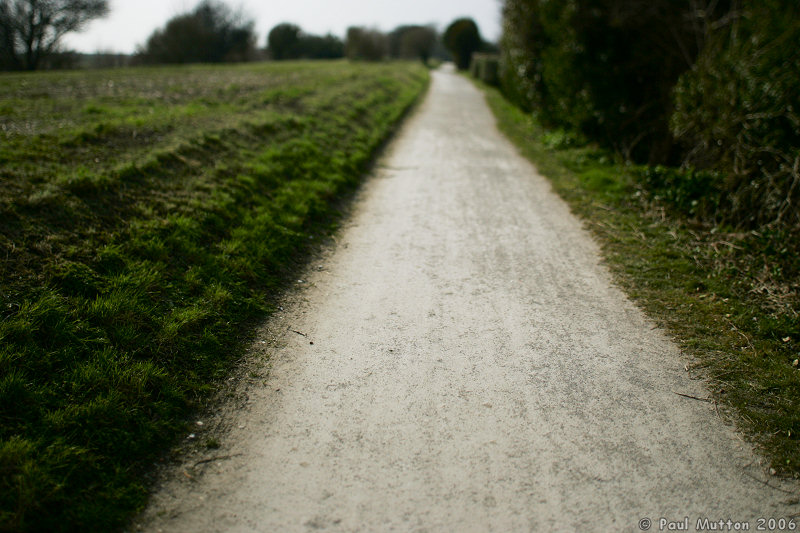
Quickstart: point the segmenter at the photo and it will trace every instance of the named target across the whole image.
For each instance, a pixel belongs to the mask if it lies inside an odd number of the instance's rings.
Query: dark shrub
[[[345,46],[345,53],[348,58],[356,60],[380,61],[387,57],[389,51],[388,37],[380,31],[369,29],[362,27],[350,27],[347,31]]]
[[[692,70],[682,76],[675,90],[675,110],[671,123],[674,134],[684,143],[686,150],[685,164],[717,170],[727,175],[725,186],[730,195],[730,210],[725,218],[738,224],[750,225],[779,224],[800,227],[800,90],[800,8],[797,3],[773,0],[744,3],[742,15],[732,26],[715,33]]]
[[[204,0],[191,12],[171,18],[163,29],[156,30],[149,38],[146,45],[139,53],[139,60],[146,63],[212,63],[232,61],[244,61],[251,58],[255,49],[254,21],[246,19],[242,14],[233,12],[224,4],[215,0]]]
[[[634,176],[641,185],[652,195],[653,199],[690,216],[708,220],[720,220],[726,209],[729,199],[724,188],[724,180],[722,175],[716,172],[692,169],[680,169],[672,167],[656,166],[654,167],[642,167],[634,172]]]
[[[476,23],[472,19],[464,18],[456,20],[448,26],[443,36],[443,40],[445,45],[452,55],[459,70],[465,70],[469,68],[472,54],[482,49],[482,40]]]
[[[499,82],[499,56],[494,54],[473,54],[472,61],[470,67],[471,75],[476,78],[489,85],[497,86]]]
[[[553,2],[541,0],[507,0],[504,7],[503,61],[501,76],[503,88],[512,100],[536,112],[547,124],[574,129],[606,146],[615,148],[628,158],[643,162],[658,163],[669,162],[673,157],[673,140],[668,127],[668,120],[671,113],[671,91],[679,76],[693,64],[705,39],[706,25],[722,21],[730,9],[729,1],[709,2],[707,6],[692,0],[580,0],[569,2]]]
[[[320,36],[306,34],[296,25],[288,23],[281,23],[272,28],[268,35],[267,43],[269,55],[273,60],[302,59],[332,59],[344,57],[344,44],[342,40],[332,35]]]
[[[294,59],[300,57],[299,45],[301,32],[300,27],[294,24],[288,23],[281,23],[272,28],[268,34],[267,43],[268,50],[271,58],[277,60]]]

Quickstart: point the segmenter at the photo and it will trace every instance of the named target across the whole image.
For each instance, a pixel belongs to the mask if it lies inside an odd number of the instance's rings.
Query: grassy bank
[[[597,237],[609,266],[621,286],[656,322],[668,329],[685,352],[692,357],[691,375],[706,379],[710,390],[709,400],[718,404],[722,416],[731,421],[759,445],[778,473],[800,476],[800,361],[800,285],[800,260],[797,242],[787,235],[768,231],[738,233],[725,228],[703,225],[672,209],[671,195],[681,192],[671,187],[656,191],[646,188],[648,170],[619,164],[613,155],[579,143],[567,133],[542,129],[532,118],[504,100],[498,91],[484,87],[500,128],[539,169]],[[695,401],[676,396],[676,401]]]
[[[140,69],[0,76],[0,450],[0,531],[99,531],[118,527],[147,497],[142,475],[154,459],[185,429],[185,418],[227,372],[248,337],[248,328],[270,311],[267,304],[310,240],[323,229],[335,197],[358,182],[382,142],[425,87],[428,76],[422,67],[408,64],[362,65],[335,62]]]

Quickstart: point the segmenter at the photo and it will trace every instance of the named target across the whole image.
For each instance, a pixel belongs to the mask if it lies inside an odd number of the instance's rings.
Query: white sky
[[[388,31],[402,24],[435,24],[441,31],[457,17],[468,16],[475,20],[485,40],[496,41],[500,34],[502,0],[225,0],[233,8],[241,7],[244,12],[255,20],[259,47],[265,47],[267,32],[279,22],[297,23],[306,33],[317,34],[331,33],[343,37],[348,26],[369,26]],[[66,35],[61,43],[66,47],[84,52],[109,51],[127,53],[133,52],[137,45],[143,44],[154,30],[163,26],[172,16],[192,10],[201,0],[109,0],[111,11],[108,17],[92,21],[82,32]]]

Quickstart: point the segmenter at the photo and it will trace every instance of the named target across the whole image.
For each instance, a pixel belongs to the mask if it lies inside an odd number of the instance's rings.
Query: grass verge
[[[311,239],[325,230],[335,198],[358,183],[375,153],[428,83],[424,67],[410,64],[302,63],[138,69],[73,73],[44,73],[0,76],[0,402],[0,531],[99,531],[117,528],[146,501],[145,475],[154,459],[186,428],[186,419],[243,351],[251,327],[270,311],[268,303]]]
[[[660,325],[667,328],[693,362],[689,371],[707,381],[712,400],[723,407],[722,412],[760,447],[778,474],[800,476],[800,360],[800,285],[800,260],[797,242],[787,235],[772,231],[744,232],[704,225],[672,209],[662,191],[653,192],[643,185],[649,170],[621,164],[613,155],[579,142],[564,132],[547,130],[503,98],[498,90],[482,86],[500,128],[538,168],[598,239],[606,261],[622,288]]]

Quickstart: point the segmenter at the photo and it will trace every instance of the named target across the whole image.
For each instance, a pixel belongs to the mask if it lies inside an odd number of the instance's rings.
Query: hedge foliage
[[[630,161],[652,165],[680,166],[684,172],[647,171],[641,183],[658,188],[677,187],[690,193],[668,194],[677,198],[695,197],[700,190],[716,196],[691,199],[687,214],[737,226],[761,227],[768,224],[800,228],[797,203],[800,198],[800,119],[798,115],[800,78],[800,4],[792,0],[571,0],[556,2],[543,0],[505,0],[504,29],[501,45],[500,83],[506,96],[548,126],[567,130],[617,151]]]
[[[724,173],[726,178],[723,190],[728,202],[727,219],[744,221],[753,226],[776,224],[800,228],[800,86],[800,4],[775,0],[760,0],[749,4],[735,23],[714,34],[691,70],[681,77],[674,92],[675,109],[671,122],[672,133],[684,144],[686,163],[694,167],[715,169]]]
[[[475,78],[491,86],[497,86],[499,82],[499,58],[496,54],[476,53],[472,55],[470,66],[470,74]]]

